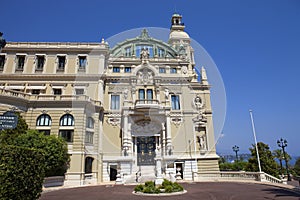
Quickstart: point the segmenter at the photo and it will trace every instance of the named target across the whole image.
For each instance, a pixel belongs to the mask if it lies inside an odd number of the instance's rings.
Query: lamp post
[[[283,156],[285,161],[287,174],[288,180],[289,181],[291,181],[291,178],[289,173],[288,164],[287,158],[285,150],[285,147],[287,147],[287,140],[283,140],[281,137],[279,141],[278,139],[277,142],[278,146],[282,148],[283,152]]]
[[[239,147],[236,145],[232,147],[232,148],[236,155],[236,161],[238,161],[238,156],[237,152],[239,151]]]
[[[3,34],[4,33],[0,32],[0,53],[3,47],[4,48],[6,44],[6,40],[2,38]]]

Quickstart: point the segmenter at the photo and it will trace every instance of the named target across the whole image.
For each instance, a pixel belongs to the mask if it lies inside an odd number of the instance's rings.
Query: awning
[[[16,90],[22,90],[26,87],[22,86],[6,86],[5,89]]]
[[[45,90],[46,88],[46,86],[27,86],[26,89],[37,90]]]
[[[63,86],[55,86],[55,85],[51,87],[54,89],[63,89],[65,87]]]

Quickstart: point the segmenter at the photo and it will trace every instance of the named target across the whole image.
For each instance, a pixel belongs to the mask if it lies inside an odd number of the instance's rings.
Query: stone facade
[[[120,183],[126,183],[161,178],[192,180],[198,172],[214,172],[219,170],[218,163],[218,158],[216,154],[210,97],[210,88],[204,68],[202,66],[200,83],[195,69],[194,52],[190,44],[190,37],[185,31],[180,15],[174,14],[172,18],[172,24],[168,41],[164,42],[151,37],[145,29],[135,38],[125,40],[112,48],[103,40],[99,43],[61,43],[25,42],[8,42],[0,55],[0,107],[3,112],[8,110],[15,109],[21,112],[30,128],[42,131],[46,134],[55,134],[67,139],[71,161],[70,168],[66,174],[65,185],[77,185],[99,183],[113,181]]]

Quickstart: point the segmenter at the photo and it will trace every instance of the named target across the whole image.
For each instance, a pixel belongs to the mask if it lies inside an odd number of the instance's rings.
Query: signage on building
[[[9,111],[7,112],[6,112],[2,115],[0,115],[0,130],[8,129],[12,129],[16,128],[18,121],[18,116],[13,112]]]

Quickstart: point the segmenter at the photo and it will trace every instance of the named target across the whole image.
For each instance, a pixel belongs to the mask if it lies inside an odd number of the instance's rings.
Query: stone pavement
[[[115,200],[142,200],[161,199],[178,200],[182,199],[187,200],[193,199],[210,200],[264,200],[268,199],[277,200],[300,200],[300,194],[286,188],[282,188],[275,185],[260,184],[254,183],[228,182],[199,182],[195,183],[180,183],[187,191],[187,193],[176,196],[158,196],[160,197],[139,196],[132,194],[135,185],[108,185],[90,186],[73,188],[69,188],[52,191],[47,191],[42,194],[40,200]]]

